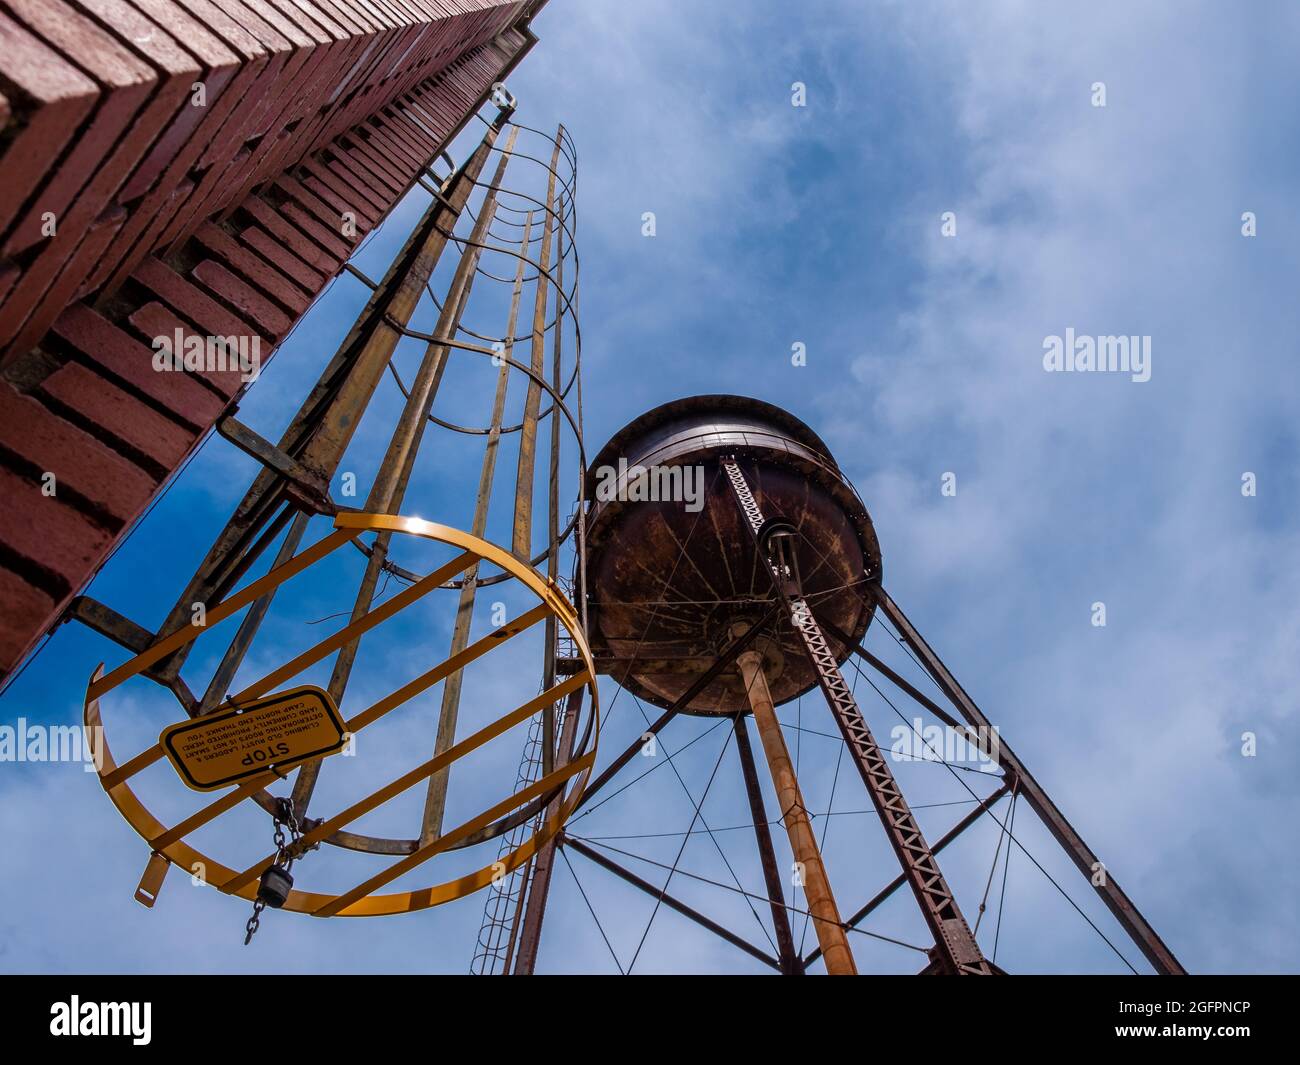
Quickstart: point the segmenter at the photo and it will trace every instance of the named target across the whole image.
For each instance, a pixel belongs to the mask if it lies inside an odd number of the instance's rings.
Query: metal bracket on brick
[[[226,415],[217,422],[218,433],[288,482],[288,490],[294,499],[312,513],[327,515],[337,514],[340,508],[330,497],[327,483],[324,479],[231,415]]]
[[[94,631],[112,640],[135,654],[141,654],[157,641],[157,635],[90,596],[78,596],[71,601],[64,615],[64,621],[78,621]],[[171,691],[188,713],[193,713],[199,702],[180,676],[167,675],[154,667],[145,671],[143,675]]]

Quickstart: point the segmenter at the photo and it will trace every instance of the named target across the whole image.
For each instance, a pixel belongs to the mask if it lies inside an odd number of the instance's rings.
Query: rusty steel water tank
[[[645,413],[614,435],[590,463],[587,482],[587,596],[589,639],[599,668],[639,697],[665,709],[681,696],[730,642],[733,625],[759,621],[774,594],[720,460],[736,458],[766,518],[783,518],[799,529],[797,558],[804,593],[816,614],[860,641],[870,621],[874,604],[862,585],[880,574],[880,551],[869,514],[821,439],[799,419],[771,404],[739,396],[709,395],[676,400]],[[813,688],[816,677],[787,618],[781,613],[757,643],[775,702],[783,703]],[[738,671],[731,666],[682,709],[699,715],[749,710]],[[662,498],[698,488],[697,499]]]

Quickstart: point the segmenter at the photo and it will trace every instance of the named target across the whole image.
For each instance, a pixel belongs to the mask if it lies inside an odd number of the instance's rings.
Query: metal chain
[[[277,802],[277,813],[273,815],[274,832],[273,839],[276,849],[276,853],[271,867],[278,867],[288,874],[296,858],[300,856],[297,852],[302,835],[291,801],[281,797]],[[244,945],[249,945],[260,925],[260,916],[266,905],[259,893],[254,902],[252,913],[247,922]],[[287,825],[289,832],[289,840],[285,835],[284,830]]]
[[[246,924],[246,936],[244,941],[244,945],[249,945],[260,925],[260,914],[265,905],[260,899],[256,899],[253,904],[253,911]]]

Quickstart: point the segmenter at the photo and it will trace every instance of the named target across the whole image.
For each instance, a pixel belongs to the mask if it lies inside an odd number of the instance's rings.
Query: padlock
[[[260,902],[269,907],[279,909],[285,904],[293,886],[293,878],[286,869],[274,865],[267,868],[261,876],[257,897]]]

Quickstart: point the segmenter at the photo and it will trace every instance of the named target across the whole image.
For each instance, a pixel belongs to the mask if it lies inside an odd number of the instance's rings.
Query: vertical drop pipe
[[[802,867],[804,892],[828,972],[832,975],[856,975],[857,971],[844,926],[837,907],[778,719],[763,669],[761,653],[751,649],[738,656],[737,661],[774,785],[781,813],[795,859]]]

